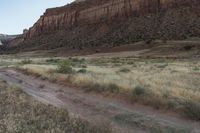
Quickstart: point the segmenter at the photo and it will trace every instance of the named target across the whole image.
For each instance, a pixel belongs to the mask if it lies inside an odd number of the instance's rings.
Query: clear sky
[[[17,34],[22,33],[23,29],[31,27],[39,18],[44,12],[47,8],[62,6],[72,2],[74,0],[0,0],[0,33],[7,34]]]

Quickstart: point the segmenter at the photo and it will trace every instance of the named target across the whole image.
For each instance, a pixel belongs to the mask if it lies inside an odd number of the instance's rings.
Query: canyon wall
[[[99,51],[101,49],[108,49],[126,44],[129,44],[140,41],[146,41],[158,39],[161,40],[181,40],[193,38],[200,38],[200,0],[79,0],[70,4],[60,7],[48,9],[30,29],[24,31],[24,35],[11,41],[7,49],[11,53],[26,51],[42,50],[63,49],[69,52],[74,51],[79,52],[83,50]]]
[[[200,1],[198,0],[105,0],[107,1],[99,0],[85,0],[87,1],[79,2],[75,2],[71,4],[58,8],[47,9],[43,16],[41,16],[39,20],[34,24],[25,35],[26,38],[30,38],[38,36],[42,34],[50,33],[50,32],[58,30],[69,29],[74,27],[79,26],[102,22],[103,21],[108,21],[110,20],[114,22],[118,19],[124,20],[129,17],[135,17],[144,15],[150,13],[156,13],[167,10],[167,9],[174,8],[185,5],[189,6],[193,7],[191,6],[199,5]]]

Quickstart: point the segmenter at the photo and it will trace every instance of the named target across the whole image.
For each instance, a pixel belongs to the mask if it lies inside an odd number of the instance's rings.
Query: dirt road
[[[46,104],[50,104],[62,108],[66,108],[70,114],[76,117],[81,117],[81,118],[89,121],[94,124],[99,124],[103,123],[112,127],[114,133],[162,133],[178,133],[176,132],[185,133],[200,133],[200,122],[197,122],[185,119],[176,114],[157,110],[152,109],[152,108],[135,104],[133,105],[119,99],[109,98],[104,97],[100,95],[89,93],[84,92],[83,90],[71,88],[66,87],[48,82],[29,75],[25,75],[21,73],[11,69],[2,69],[0,72],[0,80],[7,81],[8,84],[17,86],[23,89],[24,91],[37,100]]]

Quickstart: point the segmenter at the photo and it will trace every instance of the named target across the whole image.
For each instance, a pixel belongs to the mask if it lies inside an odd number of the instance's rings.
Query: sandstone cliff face
[[[74,51],[78,52],[86,50],[97,51],[104,49],[110,49],[110,48],[139,41],[147,41],[156,39],[165,40],[176,40],[187,39],[191,37],[200,37],[200,0],[85,0],[83,1],[75,2],[69,5],[57,8],[47,9],[45,13],[40,18],[29,30],[25,30],[24,34],[21,38],[17,38],[10,42],[11,46],[7,50],[14,53],[21,51],[46,50],[61,48],[67,51]]]
[[[105,0],[87,0],[83,2],[73,3],[60,8],[48,9],[40,19],[36,22],[34,26],[30,28],[28,32],[25,34],[26,38],[30,38],[38,36],[42,34],[49,33],[53,31],[61,30],[66,29],[72,28],[78,26],[86,25],[96,23],[100,23],[106,21],[112,20],[114,24],[115,20],[120,19],[124,19],[131,17],[135,17],[143,15],[150,13],[156,13],[181,6],[185,5],[190,6],[192,6],[199,5],[200,1],[198,0]]]

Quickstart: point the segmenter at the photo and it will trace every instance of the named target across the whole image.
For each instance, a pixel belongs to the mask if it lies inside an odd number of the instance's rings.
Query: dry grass
[[[184,108],[184,102],[189,100],[194,102],[200,101],[200,83],[199,76],[200,72],[192,68],[196,68],[200,66],[200,64],[197,60],[193,62],[185,60],[185,61],[160,60],[153,59],[155,60],[140,60],[128,58],[117,58],[113,59],[105,59],[91,60],[87,61],[87,68],[84,68],[84,73],[78,72],[81,68],[74,64],[73,70],[77,72],[72,75],[64,74],[59,74],[52,71],[56,69],[56,65],[52,65],[44,64],[46,65],[27,64],[19,68],[27,69],[30,73],[37,73],[49,79],[59,81],[68,81],[77,86],[84,88],[89,88],[86,90],[93,91],[100,91],[119,92],[125,94],[130,97],[141,103],[151,105],[157,108],[174,109],[180,110],[180,108]],[[148,91],[148,96],[145,92],[145,96],[139,95],[140,96],[131,95],[138,87],[143,88]]]
[[[115,92],[122,93],[131,98],[143,104],[151,105],[157,108],[184,110],[185,106],[185,101],[189,101],[200,102],[200,79],[199,81],[200,71],[196,68],[200,68],[200,62],[197,60],[192,61],[188,60],[175,60],[153,59],[140,59],[140,60],[132,58],[117,58],[111,59],[89,59],[85,61],[86,68],[84,68],[84,73],[77,72],[82,70],[79,60],[74,60],[73,70],[78,73],[70,74],[63,74],[55,73],[54,70],[56,70],[56,65],[48,64],[39,65],[33,64],[24,65],[19,68],[23,69],[27,69],[31,73],[36,73],[40,75],[53,81],[67,81],[76,86],[84,88],[89,88],[90,91],[97,90],[113,92],[113,89],[109,89],[110,87],[117,88]],[[148,96],[138,96],[132,95],[137,87],[144,88],[148,91]]]
[[[3,133],[8,133],[6,132],[13,133],[23,133],[27,132],[38,133],[67,133],[65,132],[74,133],[107,133],[111,132],[109,128],[105,126],[93,126],[88,123],[88,122],[80,120],[79,118],[71,118],[66,110],[56,108],[52,106],[44,105],[36,101],[31,98],[20,89],[15,87],[11,87],[7,86],[6,82],[0,82],[0,132]]]

